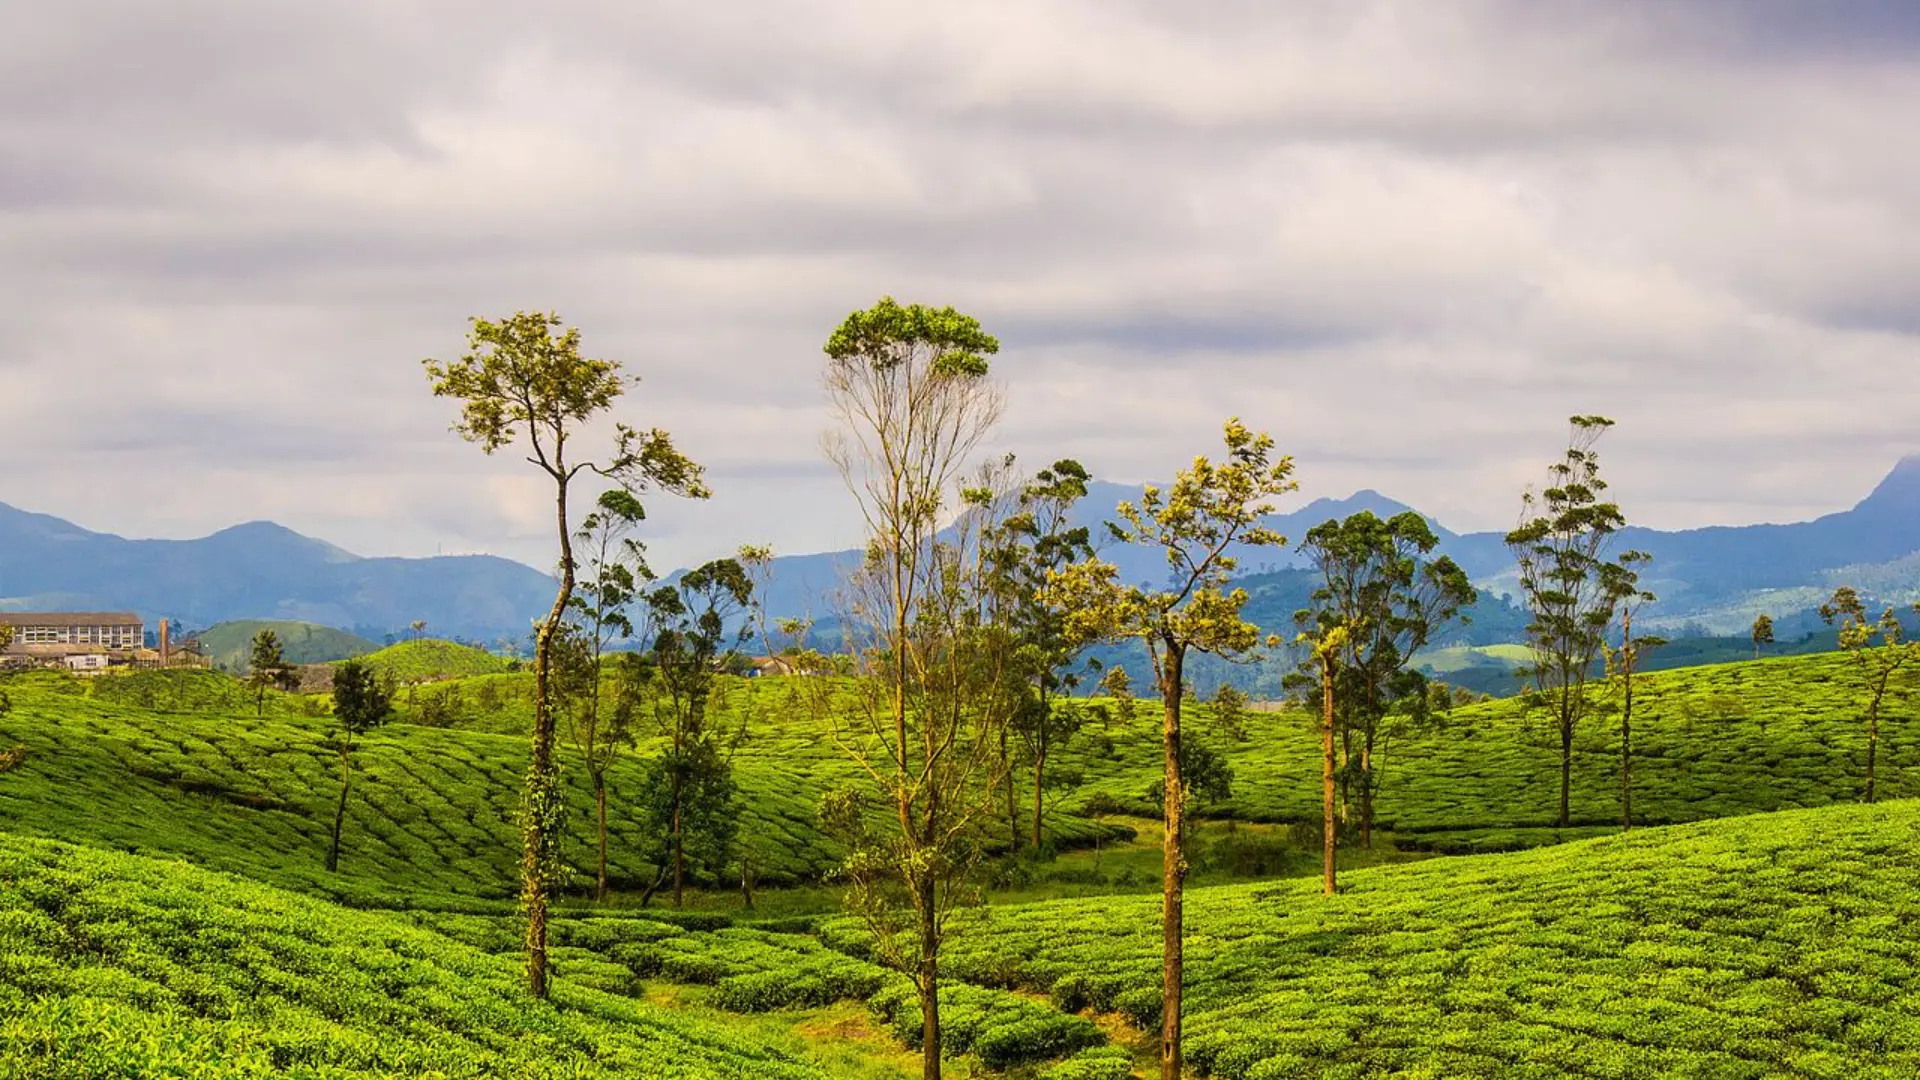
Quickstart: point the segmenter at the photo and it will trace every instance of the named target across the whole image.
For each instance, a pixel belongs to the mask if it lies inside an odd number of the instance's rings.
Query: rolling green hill
[[[28,1080],[177,1076],[221,1080],[298,1076],[344,1080],[394,1077],[657,1078],[661,1080],[824,1080],[830,1074],[792,1055],[757,1045],[744,1034],[598,989],[559,966],[551,1005],[527,999],[516,959],[492,956],[393,914],[357,911],[186,864],[0,834],[0,1075]]]
[[[423,639],[397,643],[366,654],[359,658],[378,673],[390,675],[403,682],[436,680],[456,677],[502,673],[510,669],[512,661],[479,648],[436,639]]]
[[[281,620],[237,620],[219,623],[195,635],[217,667],[227,671],[244,672],[248,669],[252,640],[262,630],[271,629],[280,641],[283,657],[288,663],[301,664],[327,663],[371,653],[378,648],[376,644],[345,631],[305,622]]]
[[[424,720],[430,695],[458,695],[434,727],[396,722],[365,740],[340,874],[320,867],[336,786],[323,698],[268,693],[266,716],[255,717],[253,692],[227,675],[191,670],[104,676],[92,680],[46,672],[7,679],[0,749],[25,748],[0,781],[0,1074],[17,1064],[2,1055],[82,1063],[61,1075],[148,1075],[200,1054],[233,1063],[214,1078],[306,1068],[314,1075],[595,1075],[651,1054],[694,1071],[606,1075],[822,1075],[791,1052],[764,1049],[805,1011],[865,1006],[881,1030],[910,1045],[918,1019],[897,981],[863,956],[861,933],[845,920],[828,920],[817,937],[765,927],[729,927],[725,916],[593,909],[571,902],[555,926],[562,1009],[499,1013],[514,997],[517,809],[525,763],[525,673],[475,674],[422,688],[402,717]],[[1304,882],[1267,882],[1189,892],[1190,1055],[1214,1076],[1909,1076],[1920,1065],[1920,804],[1845,805],[1856,797],[1865,741],[1847,659],[1821,654],[1650,674],[1636,693],[1636,806],[1643,824],[1729,819],[1498,856],[1349,871],[1332,901]],[[1008,906],[963,916],[963,936],[943,961],[955,1048],[982,1064],[1117,1080],[1141,1037],[1111,1047],[1090,1024],[1063,1014],[1091,1006],[1149,1027],[1157,1004],[1157,899],[1151,894]],[[1608,720],[1593,721],[1576,743],[1575,829],[1548,828],[1557,804],[1556,740],[1516,699],[1456,708],[1435,728],[1391,738],[1380,754],[1382,845],[1447,852],[1520,848],[1614,830],[1617,757]],[[724,680],[715,718],[748,728],[736,758],[743,833],[763,885],[811,883],[836,862],[813,814],[852,767],[798,702],[796,679]],[[1232,798],[1202,811],[1244,822],[1286,823],[1318,817],[1317,738],[1296,711],[1253,715],[1246,741],[1230,741],[1197,706],[1189,716],[1196,737],[1225,753],[1236,774]],[[1055,760],[1086,783],[1064,798],[1051,827],[1070,843],[1119,834],[1090,815],[1090,804],[1140,812],[1159,770],[1158,710],[1148,701],[1132,721],[1094,722]],[[1920,693],[1903,683],[1888,701],[1879,761],[1883,797],[1920,797]],[[589,796],[579,771],[562,766],[572,810],[566,856],[583,868],[591,851]],[[626,816],[615,813],[611,850],[616,882],[652,875]],[[613,774],[615,804],[636,782],[648,739]],[[382,651],[425,668],[442,651],[425,641]],[[550,1048],[554,1072],[515,1071],[528,1045]],[[1094,889],[1152,889],[1153,881],[1098,875]],[[356,974],[323,993],[318,974],[346,964]],[[608,1046],[603,1062],[569,1064],[589,1042]],[[248,881],[138,856],[174,856]],[[779,1012],[772,1028],[733,1014]],[[672,1000],[683,1012],[663,1015],[644,1003]]]
[[[1819,1077],[1900,1080],[1920,1073],[1920,803],[1904,801],[1747,817],[1629,834],[1518,854],[1441,860],[1350,873],[1337,897],[1321,897],[1311,881],[1192,890],[1187,899],[1186,1029],[1189,1060],[1201,1074],[1235,1080],[1336,1077],[1479,1078],[1506,1080]],[[1142,895],[987,909],[967,917],[945,964],[962,977],[1047,995],[1062,1008],[1119,1011],[1143,1027],[1157,1024],[1160,971],[1159,899]],[[824,928],[827,941],[858,952],[864,932],[844,919]]]
[[[9,681],[13,711],[0,717],[0,748],[22,745],[27,755],[17,768],[0,776],[0,829],[117,848],[180,855],[209,866],[364,904],[502,905],[514,894],[520,846],[516,814],[528,752],[525,738],[395,723],[364,739],[347,820],[341,874],[327,875],[320,865],[338,786],[337,759],[324,744],[330,718],[305,714],[322,700],[269,692],[267,716],[256,719],[253,691],[219,673],[172,671],[85,679],[47,674]],[[813,882],[838,860],[838,849],[820,830],[814,813],[821,794],[850,777],[852,767],[816,728],[772,712],[736,757],[736,779],[742,789],[741,832],[758,878],[768,884]],[[612,770],[611,870],[620,885],[649,879],[636,823],[617,809],[639,782],[640,756],[656,749],[646,740]],[[569,859],[590,866],[592,802],[582,771],[563,767],[570,807]],[[1063,818],[1057,830],[1082,841],[1119,832],[1080,818]],[[752,698],[737,693],[732,709],[751,708]],[[781,694],[765,694],[770,711],[781,705]]]

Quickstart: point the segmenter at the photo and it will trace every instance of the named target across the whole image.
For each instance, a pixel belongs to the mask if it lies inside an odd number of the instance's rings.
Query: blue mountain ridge
[[[510,559],[483,555],[413,558],[363,557],[270,522],[253,521],[192,540],[127,539],[0,503],[0,609],[134,609],[150,622],[165,616],[198,627],[235,618],[301,619],[377,638],[423,619],[434,634],[492,641],[507,634],[518,638],[552,605],[552,576]],[[1639,548],[1655,556],[1645,577],[1662,599],[1647,611],[1649,625],[1697,618],[1780,592],[1800,599],[1838,583],[1840,574],[1881,567],[1876,580],[1906,582],[1920,596],[1920,454],[1905,458],[1855,507],[1803,522],[1659,531],[1634,526],[1622,532],[1614,549]],[[852,550],[775,558],[766,600],[773,616],[830,616],[836,584],[860,555]],[[1290,539],[1288,549],[1239,548],[1240,571],[1252,575],[1303,566],[1294,546],[1314,524],[1364,510],[1386,517],[1412,508],[1370,489],[1343,499],[1320,499],[1262,521]],[[1452,533],[1430,519],[1443,552],[1454,557],[1483,588],[1511,593],[1511,559],[1499,532]],[[1142,487],[1097,481],[1071,517],[1100,532],[1119,500],[1138,500]],[[1166,574],[1162,555],[1154,550],[1109,544],[1100,553],[1119,567],[1124,580],[1151,583]],[[1887,601],[1908,599],[1891,587],[1880,590]]]

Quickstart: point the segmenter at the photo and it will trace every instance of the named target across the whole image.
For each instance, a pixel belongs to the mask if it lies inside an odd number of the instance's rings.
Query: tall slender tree
[[[1043,846],[1046,769],[1052,755],[1066,745],[1083,721],[1082,712],[1075,703],[1059,701],[1079,686],[1080,674],[1072,668],[1083,646],[1066,635],[1065,612],[1046,602],[1043,592],[1049,571],[1056,572],[1092,554],[1089,528],[1070,523],[1069,512],[1086,493],[1090,476],[1078,462],[1064,458],[1038,473],[1021,489],[1015,510],[986,537],[988,564],[995,588],[1005,595],[999,617],[1014,638],[1018,668],[1030,694],[1009,725],[1023,745],[1031,771],[1031,845],[1037,856]]]
[[[952,309],[902,305],[887,296],[871,309],[852,313],[826,342],[825,389],[838,422],[824,446],[861,509],[868,533],[865,557],[847,584],[843,625],[854,652],[851,709],[822,691],[826,680],[807,680],[810,701],[856,766],[862,783],[830,799],[822,815],[848,842],[849,901],[874,931],[882,956],[913,979],[922,1008],[922,1074],[928,1080],[940,1077],[939,953],[950,911],[964,895],[980,847],[976,828],[990,815],[999,785],[997,743],[1011,701],[1007,636],[987,621],[994,602],[981,559],[980,528],[992,526],[983,513],[1001,502],[994,493],[970,492],[954,533],[941,535],[942,514],[953,510],[968,460],[1003,412],[1003,398],[988,365],[999,344],[975,319]],[[880,830],[863,807],[882,807],[893,824]]]
[[[1296,490],[1291,457],[1272,458],[1273,440],[1231,418],[1224,426],[1226,457],[1219,465],[1202,456],[1180,472],[1170,490],[1147,486],[1139,503],[1122,502],[1115,511],[1125,524],[1108,523],[1113,540],[1162,549],[1170,573],[1164,589],[1121,585],[1115,565],[1093,557],[1048,575],[1047,601],[1065,612],[1068,636],[1084,641],[1136,638],[1146,643],[1163,706],[1163,989],[1161,1063],[1163,1080],[1178,1080],[1182,1069],[1183,910],[1185,815],[1188,787],[1182,776],[1183,750],[1182,709],[1186,659],[1194,652],[1243,659],[1261,644],[1259,628],[1240,617],[1249,594],[1226,586],[1238,564],[1232,547],[1282,547],[1286,538],[1258,522],[1273,510],[1268,499]]]
[[[547,997],[547,906],[565,866],[560,851],[564,809],[553,752],[555,732],[552,675],[554,649],[577,580],[568,503],[573,482],[585,471],[636,496],[643,490],[658,489],[689,498],[707,498],[702,468],[676,450],[668,433],[658,428],[643,432],[616,422],[611,456],[598,460],[582,457],[572,444],[591,420],[610,410],[630,385],[618,362],[582,356],[577,328],[554,332],[562,323],[557,313],[520,312],[499,321],[472,319],[467,353],[455,362],[422,361],[435,396],[461,400],[463,413],[452,429],[488,454],[524,442],[528,460],[552,482],[560,577],[553,605],[536,629],[534,655],[534,721],[522,813],[522,905],[526,915],[527,972],[530,991],[537,998]]]
[[[1302,630],[1295,640],[1310,647],[1311,660],[1317,675],[1312,684],[1319,690],[1323,809],[1322,825],[1323,863],[1323,894],[1332,896],[1337,888],[1336,851],[1337,834],[1336,807],[1336,764],[1335,741],[1336,717],[1336,688],[1350,630],[1350,625],[1334,620],[1314,622],[1309,629]]]
[[[1894,676],[1902,669],[1920,660],[1920,641],[1908,642],[1894,607],[1887,606],[1876,621],[1870,616],[1857,590],[1850,586],[1839,586],[1829,600],[1820,606],[1819,612],[1825,622],[1839,627],[1838,646],[1852,658],[1866,698],[1868,735],[1864,801],[1872,804],[1876,796],[1876,767],[1880,717],[1886,694]],[[1911,609],[1920,616],[1920,602]],[[1877,647],[1873,643],[1877,636],[1881,643]]]
[[[1650,561],[1652,556],[1640,551],[1628,551],[1612,562],[1601,564],[1602,590],[1613,599],[1621,624],[1621,644],[1615,648],[1603,642],[1605,665],[1610,680],[1617,688],[1620,700],[1620,798],[1622,831],[1629,831],[1632,825],[1632,715],[1636,674],[1645,652],[1665,644],[1665,639],[1654,635],[1633,636],[1633,617],[1644,603],[1654,602],[1656,596],[1638,587],[1638,567]]]
[[[355,739],[384,724],[392,717],[391,703],[394,689],[390,677],[384,680],[362,661],[350,659],[341,663],[334,671],[332,697],[336,729],[331,744],[340,757],[341,784],[325,867],[329,873],[337,871],[354,763]]]
[[[736,558],[723,558],[686,572],[671,584],[659,586],[647,596],[644,661],[653,674],[651,686],[654,721],[667,746],[651,770],[652,804],[661,808],[659,825],[666,829],[663,866],[668,868],[675,907],[683,906],[687,869],[689,807],[698,803],[703,827],[695,831],[714,861],[726,862],[726,843],[717,841],[709,822],[718,821],[732,790],[729,757],[745,731],[723,728],[711,711],[716,682],[752,631],[748,615],[754,604],[753,582],[745,566]]]
[[[580,755],[595,799],[597,844],[596,898],[604,902],[608,893],[608,774],[615,759],[633,744],[633,711],[617,693],[613,701],[606,700],[603,659],[613,642],[634,636],[629,607],[654,577],[645,560],[644,546],[631,534],[645,513],[633,494],[617,486],[599,495],[595,509],[583,519],[575,540],[585,555],[585,573],[568,605],[571,616],[554,648],[554,676],[556,707],[566,721],[569,735]]]
[[[1532,699],[1543,702],[1552,711],[1560,741],[1560,793],[1557,826],[1569,825],[1572,749],[1576,728],[1589,711],[1587,683],[1614,615],[1615,599],[1602,587],[1602,553],[1626,521],[1617,504],[1601,500],[1608,484],[1601,478],[1595,443],[1614,422],[1604,417],[1590,415],[1570,417],[1571,435],[1563,459],[1549,467],[1549,484],[1539,495],[1524,493],[1522,522],[1504,538],[1517,561],[1520,586],[1532,615],[1526,631],[1532,660],[1519,672],[1533,681]]]

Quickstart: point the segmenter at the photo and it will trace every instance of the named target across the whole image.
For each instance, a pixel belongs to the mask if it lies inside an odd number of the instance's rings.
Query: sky
[[[188,537],[267,518],[367,556],[492,552],[544,567],[554,560],[549,485],[517,454],[486,455],[448,430],[458,406],[430,394],[421,360],[459,357],[470,317],[549,309],[637,379],[616,412],[627,424],[664,428],[708,473],[712,500],[649,499],[655,562],[684,565],[754,541],[791,554],[857,544],[861,517],[824,455],[823,343],[841,319],[883,297],[960,308],[996,336],[1008,409],[990,444],[1035,467],[1071,455],[1102,480],[1158,480],[1218,446],[1227,415],[1272,434],[1301,486],[1279,509],[1372,487],[1462,531],[1509,527],[1579,412],[1617,420],[1599,449],[1628,520],[1662,528],[1804,519],[1852,505],[1920,438],[1920,5],[1908,2],[1265,2],[1261,0],[731,3],[261,2],[24,0],[0,44],[0,501],[124,536]]]

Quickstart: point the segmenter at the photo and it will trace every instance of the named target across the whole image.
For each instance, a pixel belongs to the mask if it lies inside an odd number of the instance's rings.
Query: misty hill
[[[0,504],[0,607],[10,610],[133,610],[151,625],[162,616],[197,628],[235,619],[293,620],[347,629],[374,640],[424,618],[434,634],[490,640],[505,634],[524,638],[530,619],[551,606],[554,587],[551,577],[520,563],[492,556],[446,556],[427,558],[365,558],[270,522],[249,522],[193,540],[131,539],[87,530],[61,519]]]

